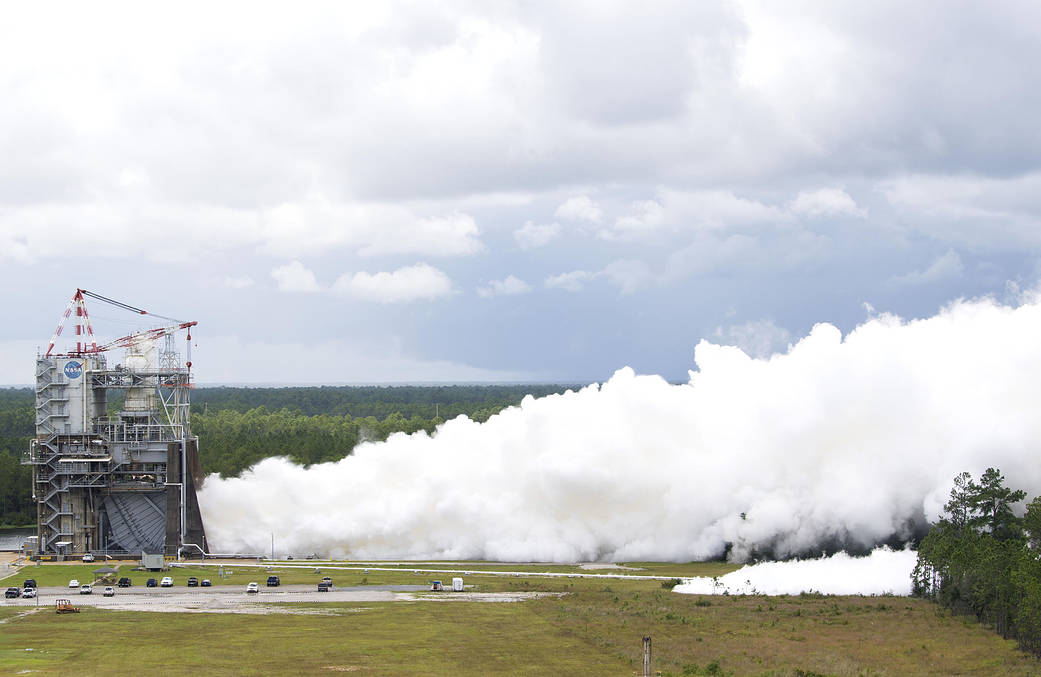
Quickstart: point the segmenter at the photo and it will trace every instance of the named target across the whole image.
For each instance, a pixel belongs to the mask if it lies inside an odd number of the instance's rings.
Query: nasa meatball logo
[[[70,361],[65,364],[64,372],[67,377],[71,379],[79,378],[82,372],[82,364],[76,361]]]

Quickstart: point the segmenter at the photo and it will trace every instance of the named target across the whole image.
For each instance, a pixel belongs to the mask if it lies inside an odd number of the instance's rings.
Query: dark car
[[[198,587],[199,581],[197,577],[192,576],[187,579],[187,587]]]
[[[330,589],[330,584],[323,582],[322,582],[318,584],[318,591],[321,592],[328,592]]]
[[[126,577],[123,577],[118,580],[117,586],[121,588],[130,587],[132,586],[132,582],[130,578]]]
[[[267,587],[278,587],[280,584],[280,580],[278,576],[269,576],[266,583]]]
[[[8,587],[5,592],[5,598],[19,598],[21,595],[21,589],[14,587]]]
[[[23,584],[22,588],[37,588],[37,582],[33,579],[26,579]]]
[[[211,581],[208,579],[203,579],[201,582],[201,587],[211,587]]]
[[[158,581],[154,578],[149,578],[146,583],[146,587],[152,588],[158,586]]]

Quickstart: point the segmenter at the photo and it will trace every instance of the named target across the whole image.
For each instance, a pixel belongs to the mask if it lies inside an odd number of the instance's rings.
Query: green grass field
[[[979,624],[947,615],[930,602],[896,597],[759,596],[705,597],[674,594],[656,581],[469,576],[464,579],[479,591],[535,589],[570,593],[562,597],[512,603],[436,602],[292,605],[321,615],[276,615],[156,613],[84,609],[82,613],[58,616],[49,608],[23,616],[10,607],[0,609],[0,673],[65,674],[76,671],[88,674],[241,674],[254,675],[350,673],[360,675],[634,675],[640,664],[641,636],[653,636],[654,668],[666,676],[705,675],[1032,675],[1041,673],[1041,664]],[[405,571],[331,576],[340,584],[426,582],[426,577]],[[36,578],[55,575],[67,581],[69,566],[44,566]],[[300,574],[311,582],[313,571],[287,570],[277,572],[285,582]],[[235,583],[261,579],[258,568],[254,574],[234,573]],[[680,565],[707,572],[716,564]]]

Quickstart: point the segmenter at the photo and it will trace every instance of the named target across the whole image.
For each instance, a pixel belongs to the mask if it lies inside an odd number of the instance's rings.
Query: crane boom
[[[139,331],[116,339],[110,342],[97,347],[96,352],[103,352],[117,348],[127,348],[135,346],[145,342],[157,340],[182,329],[189,329],[197,324],[196,320],[162,327]]]
[[[183,329],[188,330],[189,352],[191,338],[190,329],[197,325],[197,321],[184,321],[150,312],[87,290],[78,288],[67,306],[49,343],[45,356],[50,357],[57,341],[62,333],[65,321],[75,312],[76,321],[76,348],[68,353],[77,355],[88,354],[95,354],[118,348],[129,348],[145,342],[157,340]],[[148,315],[174,323],[166,326],[135,332],[104,344],[98,345],[89,320],[84,297],[90,297],[121,309],[140,315]],[[190,355],[188,365],[190,369]]]

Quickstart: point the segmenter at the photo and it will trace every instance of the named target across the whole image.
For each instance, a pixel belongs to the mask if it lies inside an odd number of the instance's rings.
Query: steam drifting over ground
[[[894,551],[887,548],[878,548],[866,557],[851,557],[843,552],[825,558],[782,562],[768,562],[748,566],[716,579],[702,577],[689,579],[674,588],[675,592],[689,594],[741,594],[792,595],[808,592],[839,595],[873,595],[892,594],[906,596],[911,594],[911,573],[918,557],[912,550]]]
[[[524,402],[479,425],[462,417],[445,423],[434,436],[397,434],[386,442],[360,445],[350,458],[305,469],[282,459],[267,459],[236,479],[209,478],[199,495],[213,551],[265,552],[273,532],[280,550],[366,558],[426,558],[571,561],[590,560],[696,560],[727,555],[739,561],[758,551],[783,556],[838,542],[866,548],[908,532],[909,525],[937,517],[957,473],[999,466],[1012,486],[1040,494],[1041,396],[1041,305],[1035,297],[1015,308],[987,300],[956,302],[933,317],[909,323],[888,315],[871,319],[844,338],[835,327],[821,323],[785,354],[754,360],[735,348],[700,342],[689,384],[675,385],[622,368],[604,385]]]

